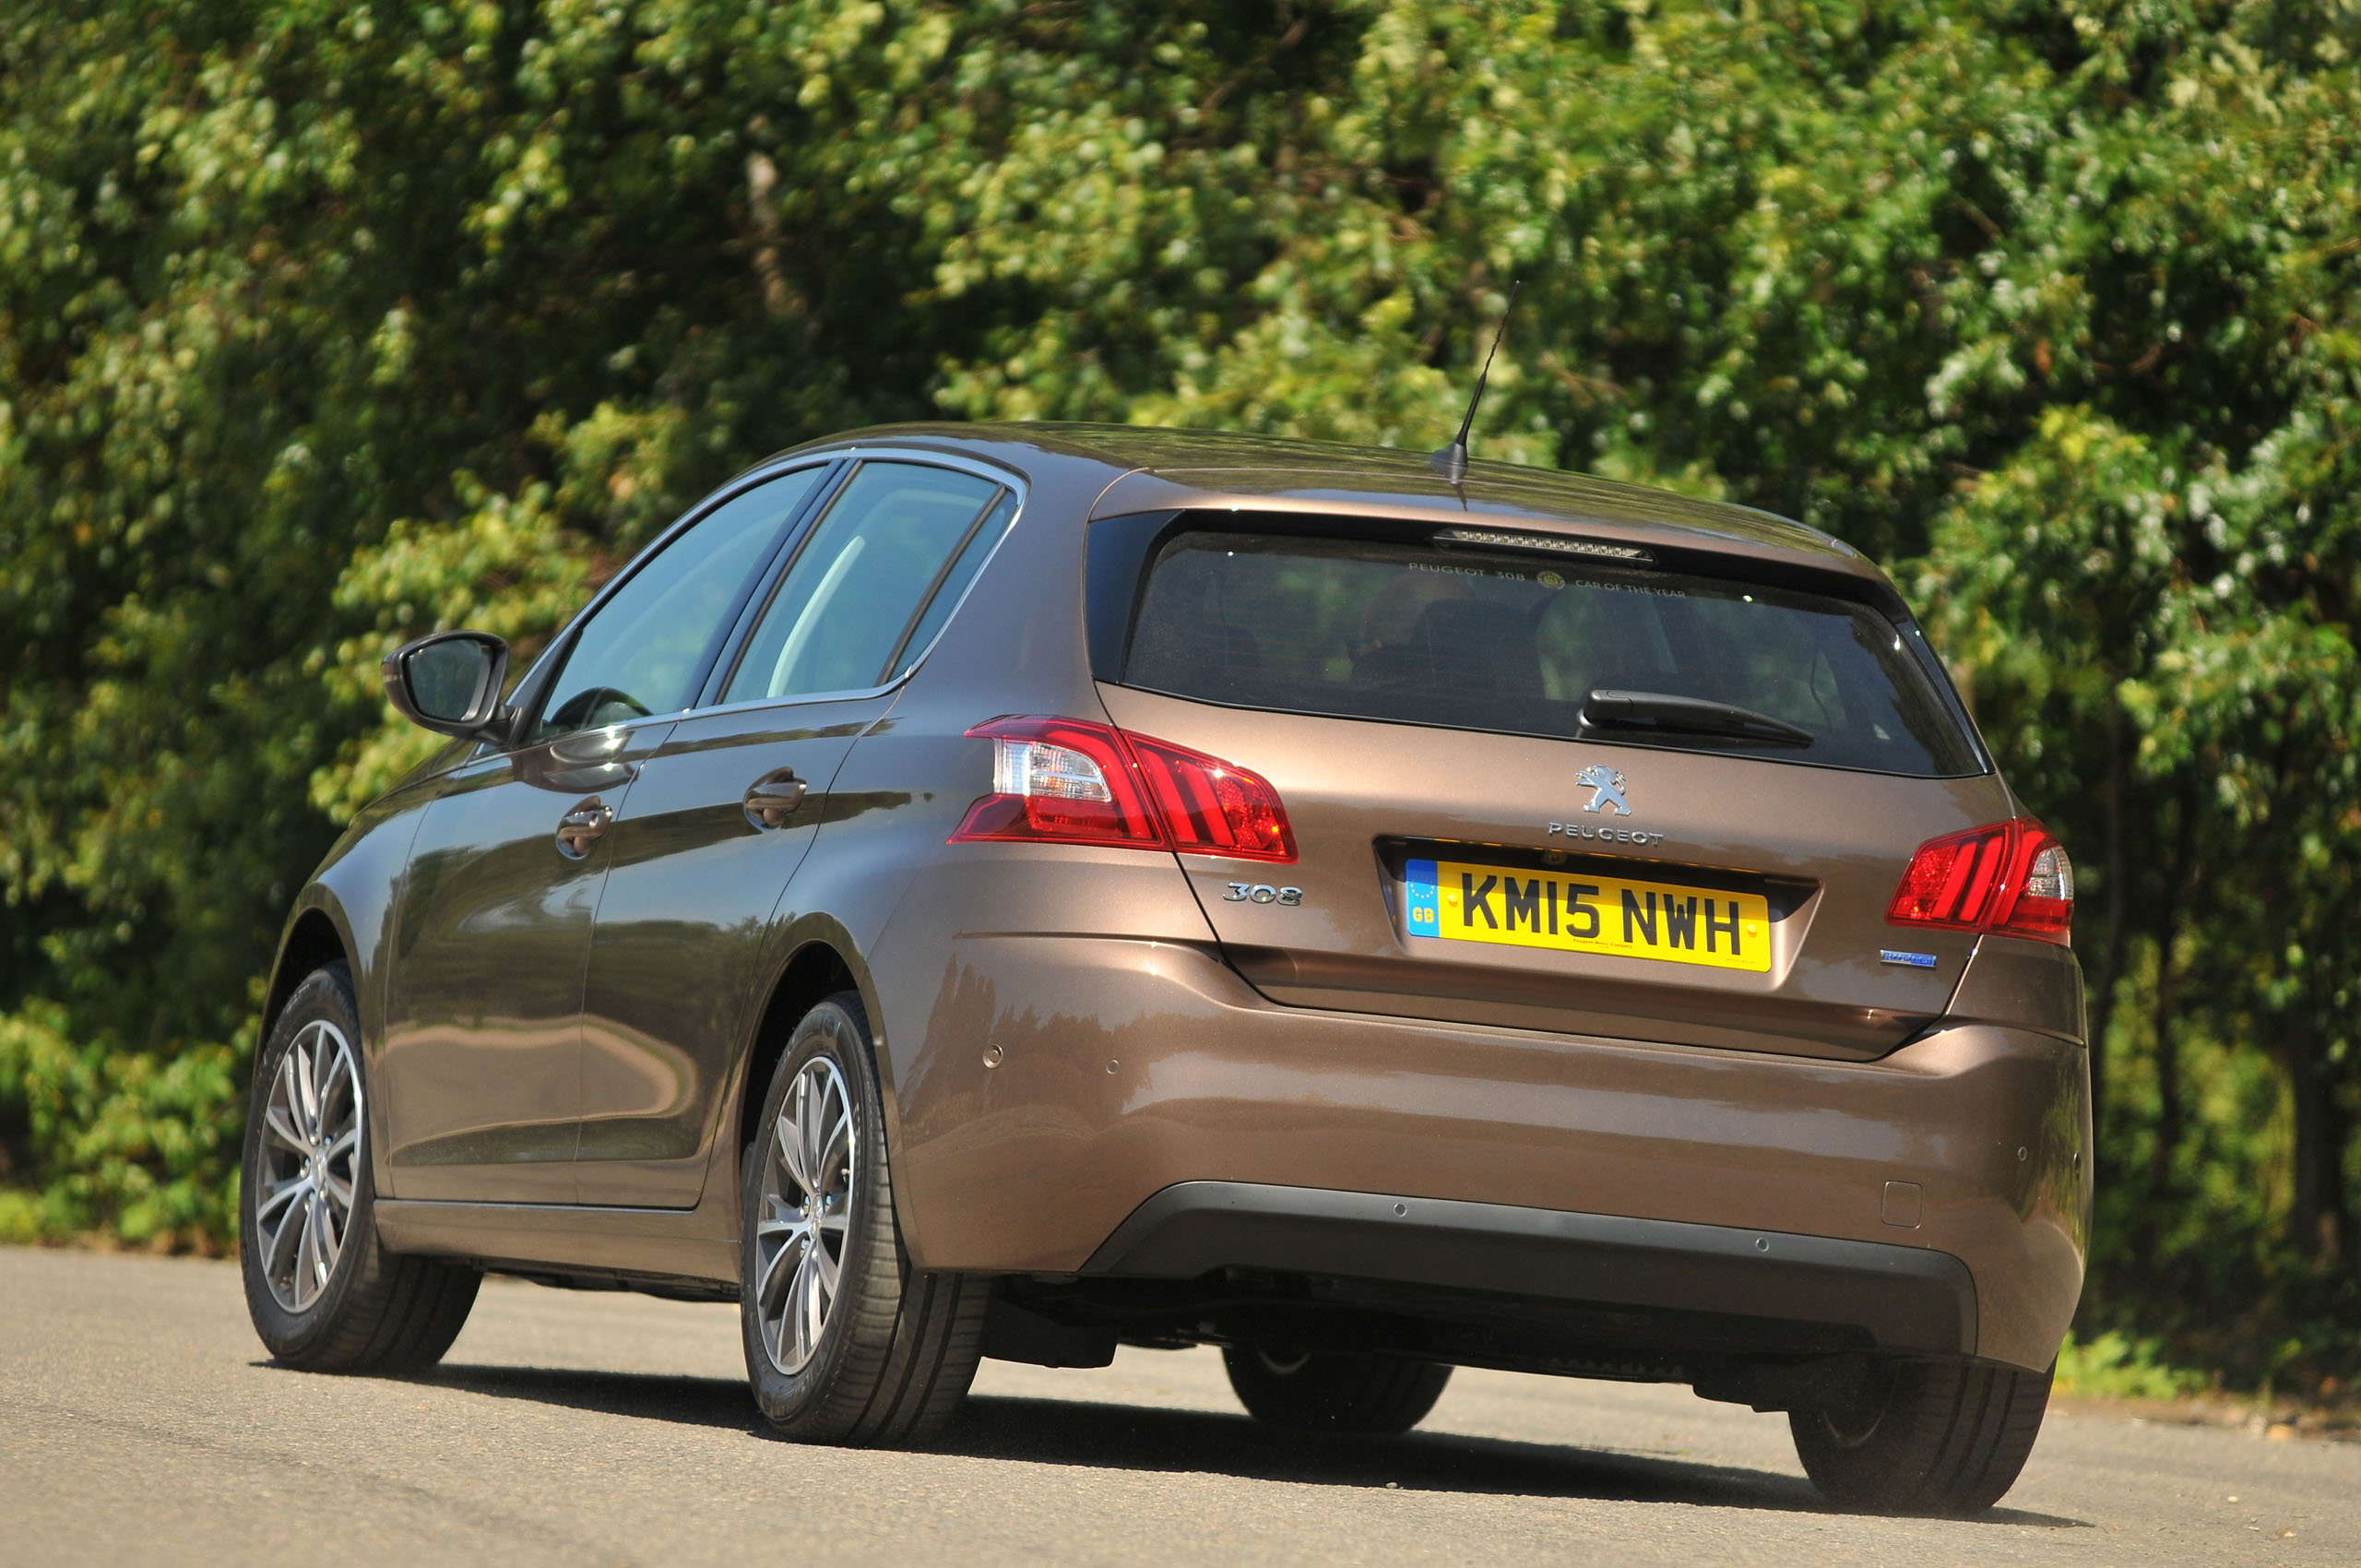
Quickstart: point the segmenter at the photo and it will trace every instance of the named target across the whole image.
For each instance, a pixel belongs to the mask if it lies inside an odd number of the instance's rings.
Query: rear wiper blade
[[[1590,692],[1581,712],[1585,726],[1646,729],[1755,740],[1775,744],[1807,746],[1815,740],[1809,731],[1763,713],[1733,704],[1678,695],[1599,688]]]

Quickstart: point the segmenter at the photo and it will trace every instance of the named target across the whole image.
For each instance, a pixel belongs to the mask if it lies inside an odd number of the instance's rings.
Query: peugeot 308
[[[1805,1470],[1833,1500],[1895,1510],[1974,1511],[2007,1491],[2029,1453],[2082,1280],[2091,1196],[2084,1027],[2068,856],[2009,790],[1893,584],[1843,542],[1777,517],[1561,474],[1479,463],[1454,484],[1404,453],[1195,433],[1030,425],[889,428],[816,444],[758,465],[697,505],[610,582],[516,681],[499,638],[453,630],[387,656],[391,701],[451,743],[358,818],[297,898],[272,981],[244,1152],[243,1265],[254,1321],[271,1353],[302,1368],[386,1371],[432,1362],[459,1332],[483,1272],[739,1303],[753,1396],[781,1432],[822,1443],[901,1443],[943,1422],[985,1355],[1050,1365],[1105,1365],[1118,1347],[1217,1346],[1251,1414],[1290,1430],[1389,1434],[1420,1420],[1456,1365],[1677,1384],[1788,1417]]]

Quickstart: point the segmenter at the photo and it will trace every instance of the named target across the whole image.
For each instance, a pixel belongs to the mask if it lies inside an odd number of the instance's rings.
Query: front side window
[[[786,474],[732,498],[645,561],[582,627],[551,692],[534,738],[542,742],[572,731],[685,709],[752,577],[774,550],[788,524],[825,471],[816,468]]]
[[[957,566],[979,557],[969,547],[999,514],[1003,487],[966,472],[909,463],[871,462],[860,467],[803,542],[749,640],[721,699],[727,703],[865,690],[885,683],[903,651],[915,647],[922,612]]]

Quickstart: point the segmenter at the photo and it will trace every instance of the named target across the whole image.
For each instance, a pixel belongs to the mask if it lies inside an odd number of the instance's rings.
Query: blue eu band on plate
[[[1760,972],[1770,968],[1770,918],[1767,900],[1760,895],[1581,873],[1548,873],[1449,861],[1411,860],[1406,876],[1406,929],[1413,936],[1643,958]]]

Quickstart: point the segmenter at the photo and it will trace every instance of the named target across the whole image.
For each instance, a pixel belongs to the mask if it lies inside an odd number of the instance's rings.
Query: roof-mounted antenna
[[[1490,363],[1502,339],[1522,280],[1513,280],[1511,291],[1457,435],[1451,444],[1431,453],[1430,461],[1432,469],[1455,487],[1463,483],[1469,467],[1469,437],[1473,421],[1486,389]]]

